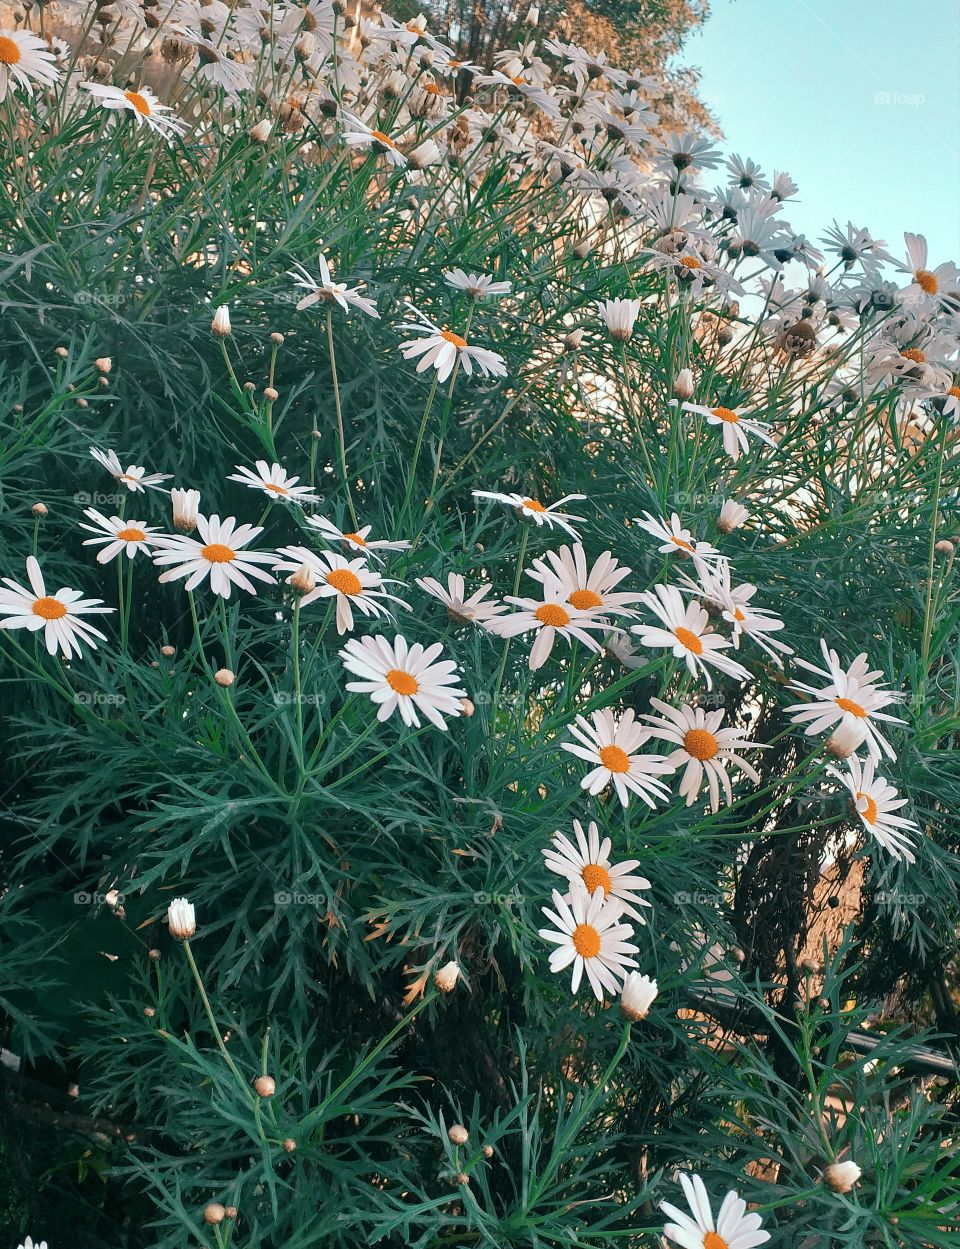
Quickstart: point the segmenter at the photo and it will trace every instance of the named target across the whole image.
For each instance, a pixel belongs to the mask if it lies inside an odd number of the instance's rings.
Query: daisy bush
[[[0,35],[3,196],[0,202],[0,723],[3,762],[0,969],[3,1243],[127,1247],[550,1247],[955,1246],[958,830],[957,269],[912,233],[889,245],[852,222],[804,239],[789,227],[796,184],[677,126],[676,99],[656,79],[538,30],[535,11],[512,13],[488,59],[470,62],[440,19],[328,4],[58,3],[13,16]]]

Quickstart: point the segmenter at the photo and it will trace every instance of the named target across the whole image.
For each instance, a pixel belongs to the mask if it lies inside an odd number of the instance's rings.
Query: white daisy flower
[[[958,286],[960,286],[960,270],[951,262],[941,264],[935,269],[929,269],[927,241],[924,236],[905,232],[904,236],[907,252],[906,263],[897,267],[912,276],[912,283],[901,292],[901,302],[908,304],[937,302],[949,307],[955,304]]]
[[[620,1009],[627,1018],[635,1023],[645,1019],[653,1002],[658,995],[659,989],[657,980],[632,971],[625,980],[621,996]]]
[[[717,521],[717,526],[720,532],[727,534],[741,527],[747,520],[750,514],[747,508],[735,500],[728,499],[723,502]]]
[[[451,660],[437,661],[442,652],[441,643],[435,643],[425,649],[419,642],[410,646],[400,634],[391,642],[379,635],[350,640],[340,652],[345,669],[363,679],[346,683],[347,691],[368,694],[373,702],[379,705],[377,720],[384,721],[397,710],[406,726],[420,727],[418,711],[442,731],[447,728],[444,716],[457,717],[462,714],[461,700],[466,697],[466,691],[458,686],[457,664]]]
[[[558,947],[550,954],[549,969],[556,974],[573,964],[571,992],[577,993],[585,970],[596,1000],[602,1001],[605,991],[614,996],[619,992],[628,969],[637,967],[636,960],[629,956],[638,952],[638,947],[626,939],[634,935],[631,925],[619,923],[623,908],[617,900],[605,900],[603,890],[599,888],[590,896],[582,886],[573,884],[569,905],[556,889],[552,892],[553,910],[543,907],[542,912],[554,927],[539,930],[540,937]]]
[[[415,370],[419,373],[434,367],[441,383],[447,380],[458,362],[467,376],[472,375],[475,366],[483,376],[504,377],[507,372],[503,357],[491,350],[470,345],[465,338],[449,329],[442,329],[427,318],[412,305],[406,304],[421,322],[403,322],[398,328],[403,331],[409,331],[421,336],[399,343],[399,350],[405,359],[420,358]]]
[[[592,630],[609,631],[609,621],[596,618],[593,613],[575,608],[569,603],[567,585],[551,579],[544,584],[544,598],[542,602],[528,598],[507,596],[504,601],[521,609],[507,616],[493,621],[488,626],[491,632],[501,637],[512,638],[532,630],[538,630],[538,635],[530,651],[528,663],[531,671],[537,671],[549,658],[558,634],[570,644],[574,638],[594,652],[602,651],[602,645],[587,631]]]
[[[467,598],[464,579],[460,574],[448,574],[446,590],[435,578],[416,578],[416,584],[427,593],[436,598],[446,606],[449,617],[457,623],[472,623],[484,626],[495,617],[508,610],[507,605],[497,600],[486,601],[486,597],[493,587],[484,584]]]
[[[571,882],[571,889],[579,882],[590,896],[599,888],[605,898],[616,898],[622,905],[622,911],[642,924],[646,922],[638,907],[652,907],[650,903],[637,891],[651,889],[651,882],[644,877],[630,874],[640,865],[639,860],[627,860],[612,866],[610,858],[612,841],[607,836],[601,840],[597,823],[590,821],[586,834],[579,820],[573,820],[573,827],[576,844],[560,831],[554,833],[551,847],[542,851],[547,869]],[[569,894],[565,900],[569,903],[572,899]]]
[[[56,59],[45,41],[26,31],[0,29],[0,103],[4,100],[11,87],[23,87],[27,95],[32,97],[34,83],[42,87],[53,85],[59,80],[61,72],[56,63]]]
[[[161,489],[160,483],[171,478],[171,474],[148,474],[143,466],[130,465],[124,470],[115,451],[111,449],[105,452],[92,446],[89,453],[119,482],[132,492],[144,492],[145,487]]]
[[[580,714],[567,729],[577,744],[561,743],[563,749],[594,766],[581,781],[581,786],[594,796],[612,783],[622,806],[628,806],[631,792],[653,809],[656,799],[670,799],[669,787],[657,777],[671,774],[675,769],[663,756],[638,754],[639,747],[650,737],[648,731],[637,722],[632,709],[627,709],[618,721],[610,709],[593,712],[590,722]]]
[[[777,447],[776,442],[765,432],[769,427],[769,422],[764,422],[748,416],[749,409],[740,407],[735,409],[722,406],[711,408],[686,402],[682,404],[683,410],[704,416],[708,425],[721,426],[724,450],[731,460],[737,461],[741,453],[749,450],[747,434],[752,434],[771,447]]]
[[[467,273],[460,268],[444,273],[444,279],[451,287],[463,291],[475,300],[508,295],[512,289],[512,282],[507,280],[496,281],[492,275]]]
[[[691,1216],[667,1202],[661,1202],[660,1207],[673,1222],[665,1225],[664,1235],[684,1249],[754,1249],[771,1238],[763,1229],[760,1214],[746,1212],[746,1203],[732,1190],[724,1197],[715,1223],[706,1188],[698,1175],[691,1176],[681,1173],[679,1179],[691,1212]]]
[[[19,1245],[18,1249],[48,1249],[46,1240],[38,1242],[33,1241],[30,1235],[27,1235],[24,1241]]]
[[[877,721],[902,724],[904,720],[882,711],[884,707],[902,700],[903,695],[879,688],[887,682],[876,682],[884,674],[879,670],[869,671],[866,652],[860,653],[848,668],[844,669],[838,655],[821,638],[821,649],[827,668],[821,668],[798,659],[798,665],[829,681],[826,687],[818,688],[796,681],[790,687],[812,696],[813,701],[790,705],[786,710],[796,723],[805,725],[805,735],[814,736],[829,728],[844,726],[863,728],[869,754],[877,761],[883,752],[892,760],[897,756],[876,725]]]
[[[716,813],[720,807],[720,787],[722,787],[728,806],[733,800],[731,784],[727,769],[728,765],[738,768],[757,784],[761,781],[760,774],[734,751],[746,748],[764,748],[759,744],[746,740],[743,730],[731,727],[720,728],[725,712],[721,709],[708,712],[690,705],[675,708],[653,696],[650,704],[662,714],[658,717],[647,714],[640,717],[649,724],[652,736],[671,742],[676,748],[665,758],[675,768],[685,767],[679,789],[689,807],[697,799],[706,778],[712,811]]]
[[[305,518],[308,524],[319,531],[329,541],[338,543],[348,550],[361,553],[365,556],[383,562],[377,551],[383,550],[406,550],[412,545],[408,540],[391,541],[379,539],[372,541],[369,537],[372,530],[372,525],[363,526],[356,531],[344,531],[326,518],[318,516],[310,516]]]
[[[919,826],[913,821],[894,814],[907,804],[908,799],[898,798],[898,791],[882,777],[876,775],[876,761],[869,757],[862,763],[854,754],[847,759],[848,773],[843,773],[831,767],[826,769],[844,784],[851,794],[856,811],[865,829],[895,859],[915,863],[911,840],[906,832],[919,833]]]
[[[386,156],[390,164],[398,168],[406,167],[407,160],[394,139],[384,132],[370,127],[360,119],[351,113],[344,113],[344,127],[342,135],[344,142],[350,147],[371,147]]]
[[[640,600],[639,593],[615,593],[615,587],[633,571],[629,567],[619,564],[609,551],[604,551],[589,569],[583,545],[578,542],[572,547],[565,545],[557,551],[547,551],[545,558],[534,559],[532,569],[527,569],[527,575],[543,584],[558,581],[567,589],[567,602],[579,610],[634,616],[638,614],[630,606]]]
[[[684,603],[680,590],[672,586],[658,585],[643,596],[643,601],[661,621],[661,626],[635,625],[630,629],[645,647],[670,649],[675,657],[684,659],[691,675],[695,677],[702,673],[709,689],[713,689],[708,665],[741,682],[749,678],[749,671],[730,657],[719,653],[731,647],[731,641],[710,631],[708,612],[695,603]]]
[[[392,619],[391,612],[377,600],[389,600],[410,611],[410,605],[384,589],[385,584],[403,584],[399,582],[386,582],[377,571],[370,569],[362,557],[351,560],[331,551],[315,552],[301,546],[281,547],[276,554],[285,558],[274,564],[274,571],[287,571],[296,576],[305,564],[316,580],[316,587],[304,595],[300,601],[304,607],[319,599],[336,597],[336,624],[339,635],[350,631],[354,628],[353,607],[357,607],[364,616],[382,615]]]
[[[106,517],[94,508],[86,508],[83,514],[93,521],[93,525],[79,524],[81,528],[98,536],[83,541],[84,546],[100,545],[104,548],[97,553],[97,563],[104,564],[110,562],[124,550],[130,560],[139,552],[150,554],[150,535],[159,531],[141,521],[129,520],[116,516]]]
[[[616,298],[606,299],[598,303],[599,313],[611,337],[616,341],[624,342],[630,339],[641,307],[641,300]]]
[[[663,544],[658,547],[659,552],[666,554],[680,554],[684,556],[695,556],[704,560],[718,559],[720,553],[713,545],[705,541],[695,539],[689,529],[684,527],[677,512],[671,514],[669,525],[665,520],[655,517],[651,512],[644,512],[642,518],[634,518],[633,522]]]
[[[170,141],[185,131],[185,125],[172,111],[170,107],[159,103],[156,96],[147,88],[142,86],[137,90],[124,90],[115,86],[88,81],[80,83],[80,87],[90,92],[105,109],[113,111],[128,111],[138,127],[145,124],[149,129]]]
[[[275,578],[258,565],[274,563],[276,556],[271,552],[250,551],[243,549],[263,532],[262,527],[236,523],[236,517],[227,517],[222,522],[216,514],[208,518],[198,514],[197,523],[200,540],[181,534],[158,537],[154,543],[161,549],[153,555],[154,563],[160,566],[170,566],[158,579],[162,584],[186,577],[185,589],[192,592],[208,577],[213,593],[225,599],[231,596],[232,585],[236,585],[253,595],[258,591],[248,578],[252,577],[269,584],[275,584]]]
[[[249,488],[261,490],[275,501],[280,499],[302,504],[320,502],[319,498],[310,487],[296,485],[300,480],[299,476],[290,477],[284,469],[276,463],[269,465],[263,459],[255,462],[256,472],[242,465],[236,465],[237,473],[228,476],[227,480],[239,482]]]
[[[302,311],[321,301],[335,303],[345,311],[355,308],[369,316],[379,319],[380,315],[373,301],[360,293],[361,287],[350,288],[344,283],[334,283],[327,259],[321,253],[318,258],[318,265],[320,272],[319,282],[310,276],[300,265],[296,265],[297,272],[292,271],[287,275],[294,278],[296,284],[307,290],[308,294],[297,303],[296,310]]]
[[[45,645],[50,656],[61,652],[66,659],[82,656],[81,641],[96,650],[95,637],[106,641],[106,636],[81,617],[96,614],[111,614],[115,609],[103,605],[101,599],[83,599],[79,591],[60,587],[53,596],[47,593],[38,560],[32,555],[25,561],[30,590],[9,578],[0,578],[0,628],[13,630],[22,628],[34,633],[43,628]]]
[[[550,529],[556,525],[576,539],[577,534],[571,522],[584,522],[585,518],[565,513],[558,510],[565,502],[585,500],[586,496],[581,494],[571,494],[564,496],[552,504],[546,505],[532,498],[516,493],[505,493],[473,490],[473,497],[493,500],[514,508],[523,517],[533,521],[540,527],[546,525]]]
[[[731,585],[729,561],[721,557],[712,568],[697,561],[698,583],[684,575],[680,577],[681,588],[700,597],[708,607],[715,609],[731,626],[731,639],[735,649],[739,649],[741,635],[745,635],[757,644],[773,661],[777,666],[782,667],[781,654],[793,655],[791,646],[767,635],[781,631],[785,627],[783,620],[770,611],[750,607],[750,601],[757,592],[757,587],[749,583],[734,587]]]

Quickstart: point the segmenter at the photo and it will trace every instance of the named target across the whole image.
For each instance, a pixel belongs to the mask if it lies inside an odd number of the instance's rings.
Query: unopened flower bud
[[[538,25],[540,17],[540,8],[536,5],[532,5],[528,10],[524,20],[528,27],[534,28]]]
[[[176,654],[176,647],[169,645],[165,645],[160,647],[160,653],[165,657],[170,657]]]
[[[230,335],[232,331],[228,305],[222,305],[216,309],[211,325],[211,329],[214,335],[221,337],[226,337]]]
[[[33,515],[37,517],[43,517],[48,515],[49,509],[43,502],[37,502],[32,505],[31,511]]]
[[[290,1153],[294,1152],[297,1147],[296,1141],[290,1137],[286,1137],[281,1144],[285,1152]]]
[[[276,1084],[274,1078],[265,1074],[260,1076],[255,1080],[254,1085],[255,1090],[260,1098],[267,1098],[273,1096],[276,1091]]]
[[[724,533],[729,533],[742,526],[749,517],[749,511],[735,500],[725,500],[720,511],[717,522],[718,529]]]
[[[226,1219],[235,1220],[237,1216],[237,1208],[234,1206],[226,1206],[225,1211]]]
[[[305,595],[311,593],[316,587],[316,577],[311,565],[304,563],[292,574],[286,579],[287,583],[300,594]]]
[[[674,396],[681,400],[688,400],[693,396],[695,389],[693,375],[691,369],[683,367],[677,375],[674,382],[673,391]]]
[[[168,928],[171,936],[179,940],[186,940],[192,938],[196,931],[195,907],[185,898],[176,898],[169,905],[167,915]]]
[[[200,501],[200,491],[195,489],[187,489],[173,488],[170,492],[172,511],[172,520],[174,528],[180,533],[190,533],[196,528]]]
[[[284,341],[284,335],[278,331],[270,334],[270,342],[277,346],[282,345]]]
[[[658,981],[632,971],[624,983],[620,1003],[622,1013],[630,1020],[636,1022],[644,1020],[647,1016],[650,1008],[658,993]]]
[[[203,1216],[206,1223],[213,1225],[220,1224],[226,1216],[226,1209],[221,1203],[211,1202],[204,1209]]]
[[[563,347],[566,352],[574,352],[579,350],[582,344],[584,336],[584,329],[581,327],[568,332],[563,339]]]
[[[469,1133],[465,1126],[459,1124],[455,1124],[448,1130],[448,1138],[454,1145],[461,1146],[465,1145],[469,1139]]]
[[[69,353],[68,349],[62,346],[58,346],[55,350],[55,354],[60,358],[64,359],[68,357]]]
[[[849,1193],[860,1178],[862,1174],[861,1168],[851,1160],[843,1162],[837,1162],[830,1165],[824,1170],[824,1177],[829,1186],[837,1193]]]
[[[859,722],[846,724],[842,723],[833,733],[826,743],[826,751],[833,757],[839,759],[847,759],[856,752],[862,744],[866,737],[866,726]]]
[[[279,393],[275,388],[267,386],[263,391],[264,397],[270,402],[276,401],[279,397]]]
[[[954,552],[954,543],[947,539],[941,539],[935,543],[935,549],[938,554],[945,556],[951,556]]]
[[[96,358],[94,362],[97,369],[101,374],[109,374],[112,369],[112,358],[108,357]]]
[[[221,668],[215,672],[214,677],[216,683],[223,688],[229,688],[235,683],[235,676],[234,672],[226,668]]]
[[[475,706],[472,700],[468,698],[463,698],[460,703],[460,708],[462,713],[465,718],[469,718],[473,716],[475,712]]]
[[[488,1144],[483,1146],[482,1150],[484,1157],[489,1158],[493,1157],[494,1153],[493,1147]]]
[[[457,963],[451,960],[436,972],[434,976],[434,986],[442,993],[450,993],[455,987],[460,975],[460,969]]]
[[[156,1013],[155,1008],[147,1006],[149,1007],[145,1007],[143,1013],[146,1018],[154,1018]]]
[[[249,138],[254,142],[262,145],[268,143],[272,128],[272,123],[267,119],[262,119],[251,127],[248,132]]]

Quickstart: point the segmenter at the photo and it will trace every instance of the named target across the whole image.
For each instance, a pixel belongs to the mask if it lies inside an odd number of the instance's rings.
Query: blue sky
[[[798,201],[787,206],[786,215],[796,230],[816,239],[834,219],[867,227],[900,257],[904,229],[927,235],[931,264],[960,259],[960,3],[956,0],[778,0],[711,0],[711,15],[701,29],[689,37],[678,62],[701,70],[701,96],[724,130],[723,150],[754,158],[769,176],[774,168],[788,172],[800,186]]]

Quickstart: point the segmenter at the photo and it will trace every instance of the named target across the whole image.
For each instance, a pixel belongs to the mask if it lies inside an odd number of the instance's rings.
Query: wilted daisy
[[[556,581],[561,583],[567,591],[566,601],[579,610],[635,616],[636,612],[631,610],[631,605],[641,600],[638,593],[615,593],[615,587],[632,572],[630,568],[619,564],[609,551],[602,552],[590,569],[582,543],[577,542],[573,547],[564,545],[557,551],[547,551],[545,558],[536,558],[527,575],[543,584]]]
[[[461,703],[467,692],[457,686],[459,678],[454,660],[438,660],[443,648],[438,642],[425,649],[419,642],[410,646],[400,634],[391,642],[382,635],[349,640],[340,655],[346,669],[363,679],[346,683],[347,691],[367,694],[378,705],[377,720],[384,721],[398,709],[404,724],[413,727],[420,727],[419,711],[437,727],[446,730],[444,716],[457,717],[462,714]]]
[[[722,505],[717,521],[717,527],[723,533],[729,533],[742,526],[750,516],[748,509],[736,501],[728,499]]]
[[[239,525],[234,517],[227,517],[222,522],[217,514],[208,518],[198,514],[197,524],[200,540],[181,534],[160,536],[154,543],[161,548],[153,555],[154,563],[168,569],[158,577],[161,584],[186,577],[185,590],[192,591],[208,577],[213,593],[225,599],[231,596],[232,585],[236,585],[255,596],[256,588],[248,578],[253,577],[265,583],[274,584],[275,578],[258,565],[274,563],[276,556],[271,552],[250,551],[243,549],[263,532],[262,527],[245,524]]]
[[[698,1175],[691,1176],[681,1173],[679,1179],[691,1212],[689,1215],[667,1202],[661,1202],[660,1207],[673,1222],[665,1224],[664,1235],[685,1249],[754,1249],[771,1238],[763,1229],[760,1214],[747,1213],[746,1203],[733,1191],[728,1192],[724,1198],[715,1222],[706,1188]]]
[[[565,584],[551,580],[544,584],[544,598],[542,603],[530,598],[507,596],[504,601],[521,609],[489,623],[489,630],[503,638],[512,638],[535,629],[538,633],[529,655],[529,667],[532,672],[538,670],[548,659],[558,635],[563,637],[569,645],[575,639],[592,651],[599,652],[602,648],[599,642],[591,636],[589,630],[609,631],[609,622],[598,618],[590,611],[577,609],[570,604]]]
[[[0,578],[0,628],[12,630],[25,629],[33,633],[43,629],[45,646],[50,655],[60,652],[68,659],[82,654],[80,641],[96,649],[95,637],[106,641],[104,634],[82,618],[89,615],[112,613],[114,609],[103,605],[101,599],[82,599],[80,591],[60,587],[53,595],[47,593],[38,560],[32,555],[26,559],[26,570],[30,588],[26,588],[9,578]]]
[[[442,329],[427,318],[409,303],[407,307],[421,320],[401,323],[398,329],[413,332],[421,337],[400,342],[399,349],[405,359],[419,358],[416,368],[418,373],[434,367],[441,383],[447,380],[458,363],[468,376],[472,375],[475,366],[483,376],[506,376],[506,366],[502,356],[488,349],[470,345],[465,338],[449,329]]]
[[[680,554],[686,556],[696,556],[701,559],[710,560],[719,557],[719,552],[713,545],[705,541],[695,539],[690,530],[684,527],[678,514],[672,512],[669,523],[649,512],[644,512],[642,517],[634,518],[634,523],[661,542],[658,551],[665,554]]]
[[[493,500],[515,508],[520,515],[535,522],[539,528],[546,525],[550,529],[556,525],[576,539],[577,534],[571,522],[583,522],[585,518],[568,514],[558,510],[565,502],[585,500],[586,496],[581,494],[572,494],[564,496],[552,504],[546,505],[532,498],[516,493],[505,493],[473,490],[473,497]]]
[[[406,166],[407,160],[394,139],[384,132],[377,129],[373,129],[353,114],[344,113],[343,141],[349,146],[358,147],[368,147],[386,155],[389,163],[401,169]]]
[[[706,778],[711,808],[716,813],[720,807],[720,791],[721,785],[728,805],[734,800],[727,766],[738,768],[757,784],[762,780],[759,773],[735,751],[746,748],[757,748],[759,744],[746,740],[742,729],[720,727],[725,713],[723,709],[708,712],[687,704],[675,708],[655,697],[650,698],[651,705],[661,713],[660,717],[646,714],[641,717],[649,726],[652,736],[671,742],[676,748],[665,758],[675,768],[685,767],[679,790],[689,806],[697,799]]]
[[[914,863],[913,844],[907,833],[919,833],[919,827],[915,822],[894,814],[907,804],[908,800],[898,797],[898,791],[882,777],[876,775],[876,761],[869,757],[862,763],[854,754],[847,759],[848,773],[843,773],[831,767],[827,770],[842,782],[851,793],[856,811],[865,829],[895,859]]]
[[[660,618],[661,626],[639,624],[631,627],[644,647],[670,649],[675,657],[684,659],[691,675],[695,677],[702,672],[708,688],[713,688],[708,666],[713,666],[723,673],[740,681],[748,679],[750,674],[744,667],[730,657],[720,653],[731,647],[731,641],[710,631],[708,612],[695,603],[684,603],[680,590],[673,586],[658,585],[643,596],[643,602]]]
[[[296,272],[292,272],[288,275],[295,279],[296,284],[306,289],[308,293],[296,304],[296,311],[302,311],[321,301],[337,303],[344,311],[354,308],[378,320],[380,315],[376,308],[374,301],[362,295],[359,287],[350,288],[344,283],[334,282],[327,260],[322,253],[318,257],[318,267],[320,271],[320,281],[315,280],[300,265],[296,265]]]
[[[828,681],[827,685],[820,689],[794,680],[790,687],[810,695],[813,701],[790,705],[786,710],[796,723],[805,725],[806,736],[816,735],[830,728],[849,726],[852,732],[856,727],[863,728],[869,754],[878,761],[883,752],[891,759],[896,758],[895,752],[876,726],[878,720],[902,725],[902,719],[884,712],[882,708],[901,700],[903,695],[880,688],[886,683],[876,679],[884,674],[879,670],[870,671],[866,653],[860,653],[846,670],[837,655],[821,638],[821,650],[827,667],[821,668],[798,659],[798,665]]]
[[[723,445],[726,454],[736,463],[741,453],[749,451],[748,434],[752,434],[770,446],[776,447],[776,443],[766,432],[770,424],[748,416],[749,408],[730,408],[722,406],[709,408],[687,402],[682,405],[683,410],[704,416],[708,425],[718,426],[722,428]]]
[[[284,469],[277,463],[269,465],[263,459],[255,462],[256,472],[242,465],[236,465],[237,473],[228,476],[227,480],[239,482],[248,487],[260,490],[273,499],[296,502],[301,504],[319,502],[319,498],[310,487],[296,485],[300,480],[299,476],[290,477]]]
[[[351,560],[331,551],[315,552],[301,546],[291,546],[278,549],[277,555],[283,558],[274,564],[274,571],[287,571],[296,576],[304,566],[311,570],[317,585],[300,599],[302,608],[317,600],[336,597],[336,624],[339,635],[350,631],[354,628],[353,610],[354,606],[365,616],[385,615],[390,618],[390,610],[381,604],[384,599],[409,610],[409,605],[385,589],[385,584],[403,584],[399,582],[385,582],[380,573],[369,568],[362,556]]]
[[[444,280],[452,287],[464,292],[476,300],[507,295],[511,292],[512,282],[508,280],[495,280],[492,275],[467,273],[460,268],[444,273]]]
[[[89,453],[119,482],[132,492],[143,492],[146,487],[162,489],[158,483],[171,478],[171,474],[148,474],[143,466],[130,465],[124,470],[115,451],[111,449],[105,452],[92,446]]]
[[[374,540],[368,538],[373,529],[371,525],[362,526],[356,531],[344,531],[328,519],[318,516],[310,516],[305,518],[309,525],[316,529],[330,542],[337,542],[346,548],[382,562],[378,552],[382,550],[407,550],[411,544],[408,540],[393,541],[380,539]]]
[[[460,574],[448,574],[446,590],[435,578],[416,578],[416,584],[427,593],[436,598],[446,606],[449,617],[459,623],[472,623],[485,626],[490,620],[508,610],[507,605],[497,600],[487,601],[486,597],[493,587],[484,584],[467,598],[464,579]]]
[[[152,528],[141,521],[129,520],[116,516],[106,517],[94,508],[86,508],[83,514],[93,521],[92,525],[80,524],[81,528],[98,536],[83,541],[84,546],[100,545],[103,549],[98,552],[96,558],[98,563],[107,564],[123,551],[131,560],[139,552],[150,554],[150,535],[157,532],[156,526]]]
[[[154,132],[169,140],[185,131],[185,126],[169,107],[159,103],[155,95],[147,88],[142,86],[137,90],[125,90],[111,85],[92,82],[83,82],[79,85],[96,98],[102,107],[110,111],[128,111],[138,126],[145,125]]]
[[[606,992],[614,996],[618,993],[628,969],[638,966],[632,956],[639,948],[626,939],[634,935],[631,925],[620,923],[623,908],[617,900],[605,900],[603,890],[598,888],[592,896],[580,885],[573,885],[571,893],[571,902],[567,903],[557,890],[552,891],[553,909],[542,908],[543,913],[554,927],[539,930],[540,937],[558,947],[550,954],[549,967],[556,974],[573,964],[571,992],[576,994],[585,971],[594,994],[600,1002]]]
[[[601,301],[598,305],[600,315],[611,337],[616,341],[624,342],[630,339],[641,307],[641,300],[635,299],[614,298]]]
[[[637,892],[651,888],[650,881],[644,877],[630,874],[640,865],[639,860],[629,860],[613,865],[610,858],[612,843],[608,836],[601,839],[597,824],[591,821],[585,834],[581,821],[573,820],[573,828],[576,844],[564,834],[558,831],[554,833],[551,848],[542,850],[547,868],[570,882],[571,888],[579,882],[591,896],[599,887],[605,898],[613,897],[621,903],[623,914],[631,916],[642,924],[646,922],[638,907],[652,907],[650,903]]]
[[[34,83],[42,87],[52,85],[58,81],[61,73],[56,64],[56,59],[45,41],[26,31],[18,30],[0,30],[0,103],[4,100],[11,87],[23,87],[28,96],[32,96]]]
[[[639,754],[639,748],[650,735],[637,721],[632,709],[627,709],[618,721],[610,709],[593,712],[590,720],[579,714],[567,729],[577,744],[561,743],[562,748],[593,766],[580,783],[591,795],[596,795],[612,783],[622,806],[628,806],[631,791],[653,809],[656,799],[669,799],[669,787],[657,778],[672,773],[674,769],[663,756]]]

